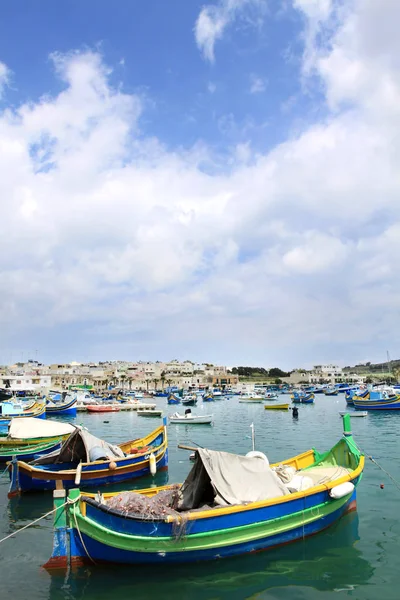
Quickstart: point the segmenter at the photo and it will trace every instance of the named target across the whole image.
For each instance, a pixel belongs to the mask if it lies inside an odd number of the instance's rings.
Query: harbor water
[[[366,460],[364,476],[358,487],[357,512],[349,514],[331,528],[315,536],[296,543],[253,555],[192,565],[160,567],[104,566],[87,566],[73,573],[50,574],[40,567],[50,556],[52,548],[52,515],[0,544],[0,597],[16,600],[62,599],[75,600],[124,600],[128,598],[143,600],[160,596],[164,600],[238,600],[247,599],[272,600],[329,600],[342,597],[354,600],[398,599],[400,524],[399,518],[400,491],[390,479],[370,461]],[[169,483],[183,481],[190,469],[189,452],[177,448],[179,443],[204,446],[215,449],[246,454],[251,448],[251,422],[255,425],[256,449],[265,452],[272,463],[297,454],[313,446],[320,450],[328,450],[342,435],[342,422],[338,412],[347,408],[343,395],[332,397],[316,395],[314,405],[299,405],[299,419],[293,419],[291,412],[266,411],[261,404],[242,404],[235,397],[205,404],[200,401],[193,413],[214,415],[213,426],[169,425]],[[383,412],[352,419],[353,436],[361,448],[400,482],[400,414]],[[144,418],[131,411],[111,414],[94,414],[78,413],[75,422],[86,426],[92,433],[109,441],[120,442],[139,437],[155,428],[161,420],[154,418]],[[0,539],[41,516],[52,508],[52,493],[27,494],[11,501],[7,500],[8,480],[4,474],[0,480]],[[133,487],[146,487],[167,482],[164,473],[136,481]],[[167,406],[165,397],[155,400],[167,415],[183,407]],[[282,396],[282,401],[289,400],[289,396]]]

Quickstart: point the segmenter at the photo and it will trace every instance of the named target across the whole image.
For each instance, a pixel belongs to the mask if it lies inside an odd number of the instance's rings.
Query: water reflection
[[[205,600],[217,598],[223,600],[241,600],[271,589],[297,586],[308,587],[321,591],[335,591],[351,589],[367,582],[372,577],[374,569],[357,548],[358,534],[358,513],[351,513],[342,518],[338,523],[325,532],[312,538],[267,552],[214,562],[163,567],[135,566],[95,566],[80,569],[64,577],[58,574],[51,575],[50,596],[53,600],[64,598],[77,600],[81,599],[126,598],[134,595],[135,600],[146,599],[162,595],[163,599],[181,598],[195,600]]]

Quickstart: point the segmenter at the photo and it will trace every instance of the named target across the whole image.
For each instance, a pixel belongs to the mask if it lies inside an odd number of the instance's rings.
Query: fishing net
[[[180,514],[176,509],[178,503],[180,492],[180,486],[176,485],[167,490],[164,490],[151,497],[131,491],[123,492],[111,498],[107,503],[108,507],[121,513],[128,516],[149,520],[162,519],[168,516],[175,516],[179,518]]]

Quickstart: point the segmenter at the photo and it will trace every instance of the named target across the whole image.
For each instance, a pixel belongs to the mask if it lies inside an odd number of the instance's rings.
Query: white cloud
[[[266,4],[266,0],[219,0],[214,4],[210,4],[203,7],[197,19],[194,30],[196,42],[205,59],[211,62],[215,61],[214,49],[216,41],[221,39],[227,27],[249,8],[256,8],[259,13],[263,14]]]
[[[0,100],[3,94],[4,90],[4,89],[9,83],[10,75],[10,71],[8,67],[4,63],[0,61]]]
[[[261,93],[265,91],[266,87],[266,81],[262,78],[258,76],[255,74],[251,74],[250,77],[250,93],[252,94]]]
[[[207,88],[210,94],[214,94],[217,88],[217,87],[215,83],[210,81],[211,82],[208,82]]]
[[[0,199],[4,234],[0,238],[0,317],[3,347],[10,347],[17,335],[73,349],[77,338],[98,358],[118,349],[127,356],[163,356],[181,352],[210,360],[279,363],[285,366],[340,356],[347,362],[369,354],[373,360],[400,341],[393,324],[397,322],[400,297],[400,203],[399,163],[400,159],[399,79],[398,70],[397,4],[384,0],[378,13],[374,1],[355,2],[353,12],[343,14],[321,46],[315,39],[313,70],[324,86],[329,114],[262,156],[255,154],[250,144],[229,141],[232,151],[225,163],[212,161],[212,152],[203,147],[168,151],[156,138],[147,138],[141,130],[141,116],[146,110],[146,100],[112,87],[108,69],[97,53],[54,56],[57,73],[66,82],[63,92],[0,114]],[[225,124],[229,132],[235,123],[230,117]],[[200,166],[206,161],[211,167],[206,173]],[[357,88],[348,73],[356,73]],[[219,345],[210,347],[210,335]]]
[[[308,232],[300,246],[295,247],[288,251],[283,257],[283,263],[291,271],[305,274],[309,274],[328,271],[332,272],[333,269],[342,265],[345,260],[348,251],[345,245],[338,239],[328,235],[315,232]]]

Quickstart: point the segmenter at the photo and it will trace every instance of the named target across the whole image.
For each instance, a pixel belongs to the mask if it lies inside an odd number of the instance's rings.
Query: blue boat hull
[[[82,487],[88,488],[116,484],[142,477],[150,475],[150,470],[148,465],[140,469],[120,474],[114,474],[101,475],[82,482]],[[56,489],[56,479],[45,480],[27,476],[20,470],[19,477],[19,483],[20,491],[47,491]],[[167,450],[162,459],[157,462],[157,471],[162,471],[167,469],[168,461],[168,452]],[[68,489],[77,488],[74,480],[61,479],[64,489]],[[11,472],[10,477],[11,480]]]
[[[204,550],[187,552],[134,552],[109,546],[97,541],[81,532],[84,548],[79,535],[75,529],[70,529],[70,547],[71,559],[78,558],[84,562],[88,561],[87,554],[97,562],[133,564],[147,564],[184,563],[204,561],[230,557],[270,549],[285,544],[293,542],[318,533],[332,525],[346,513],[356,508],[356,489],[352,496],[337,510],[314,521],[282,533],[238,544]],[[129,527],[130,520],[126,519],[127,528],[124,533],[130,534]],[[242,523],[233,524],[231,519],[230,527],[237,526]],[[190,534],[198,532],[191,529]],[[154,531],[156,524],[151,523]],[[157,531],[156,535],[162,535]]]
[[[46,416],[64,415],[67,416],[76,416],[77,412],[76,403],[77,405],[77,400],[75,397],[73,400],[67,403],[60,403],[60,405],[51,406],[46,404]]]
[[[113,461],[115,464],[114,468],[110,468],[110,460],[104,460],[82,464],[81,475],[81,485],[83,489],[90,487],[97,488],[104,485],[115,484],[145,476],[150,474],[150,455],[154,453],[157,472],[167,470],[168,466],[168,454],[166,424],[161,428],[155,430],[153,438],[146,445],[146,449],[141,453],[130,454],[122,458],[117,458]],[[39,465],[30,465],[25,461],[12,461],[12,467],[9,472],[11,482],[9,493],[9,497],[21,492],[43,490],[55,490],[58,481],[66,489],[76,488],[75,480],[77,464],[66,463]]]

